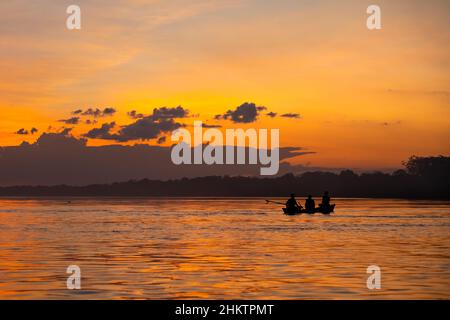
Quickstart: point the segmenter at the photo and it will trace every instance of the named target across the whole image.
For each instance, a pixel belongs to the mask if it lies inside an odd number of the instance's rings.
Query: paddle
[[[266,200],[266,204],[271,203],[279,204],[284,205],[286,204],[284,203],[271,200],[267,200],[266,198],[265,202]]]

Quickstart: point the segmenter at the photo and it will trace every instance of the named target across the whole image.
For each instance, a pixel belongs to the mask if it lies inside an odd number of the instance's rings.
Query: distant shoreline
[[[310,194],[320,198],[324,191],[329,191],[333,198],[406,199],[430,199],[445,200],[450,199],[450,192],[445,175],[427,176],[409,174],[402,170],[391,174],[377,172],[357,174],[349,170],[345,170],[338,174],[329,172],[308,172],[301,175],[287,174],[276,178],[213,176],[162,181],[145,179],[107,184],[95,184],[83,186],[56,185],[52,186],[20,186],[0,187],[0,197],[29,197],[36,198],[55,197],[59,198],[70,197],[84,197],[97,198],[101,197],[142,198],[175,198],[179,197],[190,198],[234,198],[263,197],[270,198],[277,197],[284,198],[295,192],[297,197],[302,198]]]
[[[148,179],[132,180],[107,184],[95,184],[80,186],[61,185],[45,186],[33,185],[35,186],[20,185],[5,187],[0,187],[0,197],[126,197],[130,198],[143,197],[191,197],[265,197],[269,198],[278,197],[286,197],[294,192],[299,198],[308,195],[320,196],[327,190],[332,197],[384,199],[432,199],[445,200],[450,199],[450,189],[448,185],[450,178],[450,157],[422,157],[412,156],[405,164],[405,170],[401,169],[391,173],[375,172],[358,174],[350,170],[344,170],[339,173],[322,171],[306,172],[300,175],[290,173],[280,176],[267,178],[255,176],[208,176],[188,178],[179,178],[175,180],[152,180]]]

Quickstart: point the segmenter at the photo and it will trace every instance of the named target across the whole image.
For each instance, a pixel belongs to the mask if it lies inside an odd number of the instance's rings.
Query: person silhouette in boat
[[[330,197],[328,191],[325,191],[323,196],[322,199],[322,203],[318,206],[323,210],[328,210],[330,207]]]
[[[306,212],[310,213],[314,213],[315,209],[315,202],[311,195],[308,195],[308,197],[305,202],[305,206]]]
[[[292,212],[293,211],[298,211],[302,208],[301,205],[298,204],[295,198],[295,194],[292,193],[286,203],[286,208],[287,210]]]

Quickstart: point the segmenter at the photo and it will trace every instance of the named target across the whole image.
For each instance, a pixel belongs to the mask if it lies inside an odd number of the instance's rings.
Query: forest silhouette
[[[339,173],[325,172],[307,172],[300,175],[288,174],[273,178],[267,178],[236,176],[210,176],[194,178],[184,178],[166,181],[145,179],[107,184],[97,184],[82,186],[59,185],[51,186],[18,186],[0,187],[0,196],[198,196],[231,196],[236,197],[247,196],[286,196],[293,192],[300,197],[307,194],[320,195],[325,190],[329,190],[333,197],[405,198],[450,199],[449,181],[450,177],[450,157],[443,156],[431,157],[421,157],[413,156],[403,163],[404,168],[391,173],[374,172],[358,174],[350,170],[344,170]]]

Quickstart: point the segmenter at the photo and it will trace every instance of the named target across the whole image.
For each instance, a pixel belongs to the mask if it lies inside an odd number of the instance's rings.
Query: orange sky
[[[224,127],[280,128],[281,146],[302,146],[317,153],[297,158],[297,163],[328,167],[373,168],[397,168],[411,154],[424,155],[450,154],[450,68],[448,15],[450,11],[449,1],[376,1],[382,9],[382,30],[370,31],[366,28],[366,9],[373,1],[297,1],[292,0],[274,1],[239,0],[193,1],[139,0],[77,1],[82,11],[82,30],[70,31],[65,28],[66,7],[73,2],[43,0],[33,4],[17,0],[0,4],[0,98],[0,146],[16,145],[25,140],[33,143],[40,134],[25,136],[14,134],[18,129],[36,127],[42,134],[50,125],[56,130],[64,125],[57,120],[70,117],[70,111],[80,108],[112,106],[119,111],[113,118],[100,119],[97,125],[77,125],[73,132],[77,136],[112,119],[121,125],[133,122],[125,113],[134,109],[148,115],[154,108],[183,106],[209,123],[216,123],[210,118],[249,101],[278,113],[300,113],[302,119],[292,119],[260,117],[258,122],[245,125],[234,125],[225,120],[218,122]],[[108,141],[89,141],[90,145],[112,143]]]

